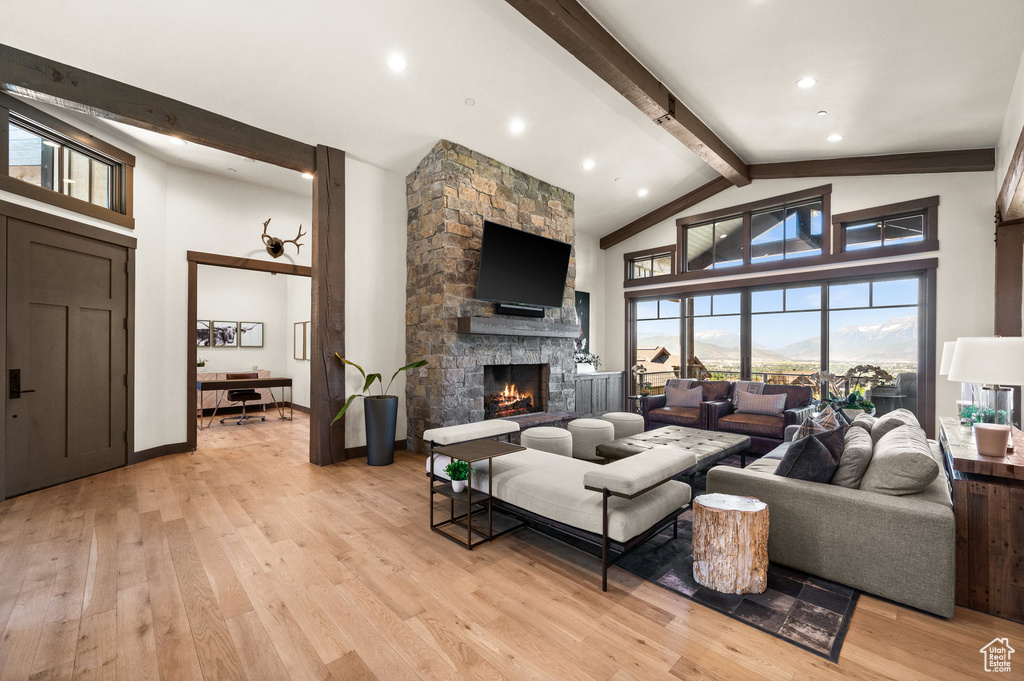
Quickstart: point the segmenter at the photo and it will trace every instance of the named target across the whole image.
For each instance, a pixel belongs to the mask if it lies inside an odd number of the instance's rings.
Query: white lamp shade
[[[954,352],[956,345],[956,341],[944,342],[941,359],[939,375],[948,376],[952,362]]]
[[[957,339],[949,369],[948,380],[955,381],[1012,386],[1024,385],[1024,337],[969,337]]]

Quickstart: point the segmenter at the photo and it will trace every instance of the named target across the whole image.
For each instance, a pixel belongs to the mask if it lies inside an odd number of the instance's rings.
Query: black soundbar
[[[544,317],[544,308],[538,307],[520,305],[500,304],[496,304],[496,313],[501,314],[513,315],[527,317],[540,318]]]

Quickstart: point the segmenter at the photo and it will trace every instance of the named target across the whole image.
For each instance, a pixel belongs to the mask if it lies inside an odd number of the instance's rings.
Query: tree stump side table
[[[766,588],[768,563],[767,543],[769,531],[769,513],[767,504],[754,498],[722,494],[704,494],[693,499],[693,531],[692,535],[694,579],[700,584],[720,592],[736,594],[763,593]]]

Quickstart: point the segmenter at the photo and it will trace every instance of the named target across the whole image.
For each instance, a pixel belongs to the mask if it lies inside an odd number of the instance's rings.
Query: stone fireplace
[[[547,404],[548,366],[540,364],[507,365],[484,365],[484,418],[489,419],[513,417],[546,411]]]
[[[487,404],[495,405],[494,393],[504,391],[506,382],[531,393],[531,409],[567,413],[575,410],[575,373],[573,338],[546,336],[489,335],[459,332],[459,318],[513,318],[496,314],[494,304],[474,299],[484,219],[574,244],[573,194],[460,145],[441,140],[407,178],[407,269],[406,347],[408,360],[427,359],[428,366],[410,373],[407,383],[408,448],[423,451],[422,433],[429,428],[481,421],[489,418]],[[577,324],[575,308],[575,248],[570,257],[562,308],[546,309],[544,319],[531,321],[564,327]],[[494,378],[501,383],[500,390],[489,390],[485,367],[522,367],[528,365],[541,366],[539,385],[519,379]]]

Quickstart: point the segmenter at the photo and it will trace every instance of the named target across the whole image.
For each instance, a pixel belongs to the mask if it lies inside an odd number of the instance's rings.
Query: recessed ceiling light
[[[404,72],[408,66],[407,60],[400,54],[395,53],[389,56],[386,62],[387,68],[393,72],[398,73]]]
[[[471,98],[467,98],[465,101],[465,105],[471,107],[475,105],[476,103],[475,99]]]
[[[582,169],[588,171],[593,169],[596,165],[594,160],[590,158],[586,158],[581,164]]]
[[[649,192],[646,188],[640,188],[637,193],[638,197],[642,198],[647,196]]]
[[[186,146],[187,142],[181,138],[175,137],[170,137],[168,140],[169,143],[178,146]]]
[[[314,175],[311,173],[305,172],[301,174],[304,179],[310,180],[314,178]]]
[[[823,116],[827,115],[827,111],[823,110],[819,110],[817,113],[818,116]]]
[[[514,118],[509,123],[509,129],[511,133],[517,135],[522,133],[525,129],[526,125],[524,121],[519,118]]]
[[[237,169],[229,167],[228,166],[227,171],[234,173],[237,173]]]
[[[723,234],[718,237],[721,239],[723,239],[727,237],[729,235],[725,234]]]
[[[843,135],[836,133],[829,135],[826,139],[830,142],[838,142],[844,139]]]
[[[255,163],[256,162],[255,159],[254,159],[247,157],[243,157],[243,162],[251,163]]]
[[[797,86],[804,89],[811,88],[817,84],[817,80],[813,77],[808,76],[802,78],[796,82]]]

